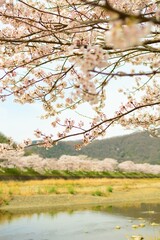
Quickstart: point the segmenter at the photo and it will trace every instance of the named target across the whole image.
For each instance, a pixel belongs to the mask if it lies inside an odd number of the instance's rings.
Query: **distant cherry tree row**
[[[3,168],[16,168],[20,169],[24,171],[28,169],[32,169],[38,172],[39,173],[43,174],[50,171],[55,170],[79,171],[89,171],[106,172],[104,171],[113,172],[134,172],[141,173],[160,174],[160,165],[152,165],[147,163],[141,164],[135,164],[134,162],[130,161],[125,161],[121,163],[118,163],[118,161],[114,159],[108,158],[105,159],[100,161],[100,160],[88,158],[88,157],[84,155],[74,156],[70,156],[64,155],[62,156],[58,159],[51,158],[47,159],[48,158],[42,158],[37,155],[26,156],[26,157],[21,154],[18,157],[16,154],[12,153],[13,154],[8,155],[8,159],[1,155],[0,167],[1,167],[3,172]]]

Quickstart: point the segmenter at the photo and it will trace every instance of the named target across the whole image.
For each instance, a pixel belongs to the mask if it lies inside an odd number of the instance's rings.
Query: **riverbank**
[[[160,179],[89,179],[69,180],[51,179],[49,180],[43,180],[21,181],[0,182],[0,197],[1,203],[0,210],[11,211],[15,211],[52,208],[60,208],[81,206],[90,205],[96,205],[109,204],[107,205],[127,204],[156,203],[160,202]]]
[[[24,169],[13,167],[15,168],[7,168],[3,167],[2,169],[0,166],[0,181],[12,181],[10,180],[17,181],[15,180],[21,181],[34,180],[55,179],[72,179],[91,178],[95,179],[100,178],[121,178],[119,179],[128,178],[132,178],[136,179],[143,178],[160,178],[160,174],[151,173],[147,173],[139,171],[131,171],[133,172],[127,171],[90,171],[88,170],[84,171],[71,170],[73,171],[65,170],[47,170],[40,172],[35,171],[33,168],[28,168]],[[151,167],[147,167],[153,170],[153,166]]]

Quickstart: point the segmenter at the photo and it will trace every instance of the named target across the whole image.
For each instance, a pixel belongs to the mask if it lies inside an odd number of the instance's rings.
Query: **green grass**
[[[5,173],[4,175],[21,175],[21,170],[20,170],[16,168],[6,168],[4,169]]]
[[[93,179],[100,178],[121,178],[119,179],[128,178],[134,179],[145,178],[156,178],[154,177],[160,178],[160,174],[158,175],[149,174],[133,172],[112,172],[104,171],[106,172],[88,171],[76,171],[62,170],[58,170],[46,171],[46,172],[41,174],[41,173],[36,172],[34,169],[30,168],[23,170],[16,168],[0,168],[0,180],[10,180],[14,179],[14,180],[18,179],[22,180],[27,178],[28,179],[42,179],[49,178],[62,179],[60,178],[67,179],[71,179],[90,178],[95,178]]]
[[[113,191],[113,187],[112,186],[108,186],[107,189],[108,192],[112,193]]]
[[[73,186],[69,186],[68,189],[68,193],[74,195],[76,194],[76,192]]]
[[[9,201],[4,199],[3,202],[5,205],[9,205]]]
[[[48,190],[49,195],[50,194],[54,193],[57,194],[58,192],[57,188],[54,186],[50,187]]]
[[[92,191],[92,196],[103,196],[104,194],[101,190],[97,190],[93,192]]]

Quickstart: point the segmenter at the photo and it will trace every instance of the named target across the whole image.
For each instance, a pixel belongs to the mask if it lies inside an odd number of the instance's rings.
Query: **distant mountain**
[[[62,155],[70,155],[74,156],[81,155],[86,155],[92,158],[96,158],[100,160],[107,158],[112,158],[116,159],[120,162],[128,160],[132,160],[136,163],[143,163],[160,164],[160,138],[156,138],[150,137],[147,132],[143,132],[139,133],[136,133],[119,137],[112,138],[103,140],[97,140],[85,147],[80,151],[76,151],[74,147],[78,142],[76,141],[67,141],[59,142],[58,145],[48,150],[40,147],[35,147],[29,148],[24,155],[28,155],[32,153],[36,153],[45,158],[58,158]]]
[[[9,143],[9,140],[4,134],[0,133],[0,143]]]

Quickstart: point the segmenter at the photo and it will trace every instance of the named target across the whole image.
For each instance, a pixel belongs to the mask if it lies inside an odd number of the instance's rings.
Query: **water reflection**
[[[45,212],[38,211],[33,212],[27,211],[23,213],[0,212],[0,240],[70,240],[72,239],[77,240],[102,240],[106,239],[110,240],[114,239],[119,240],[128,239],[133,235],[141,235],[149,239],[149,236],[155,237],[160,234],[160,225],[152,226],[151,223],[160,223],[160,204],[142,204],[133,206],[129,205],[121,206],[105,206],[85,207],[75,210],[73,207],[65,210],[51,209]],[[144,223],[144,227],[133,228],[133,225],[139,225],[140,223]],[[121,229],[114,229],[119,225]]]

